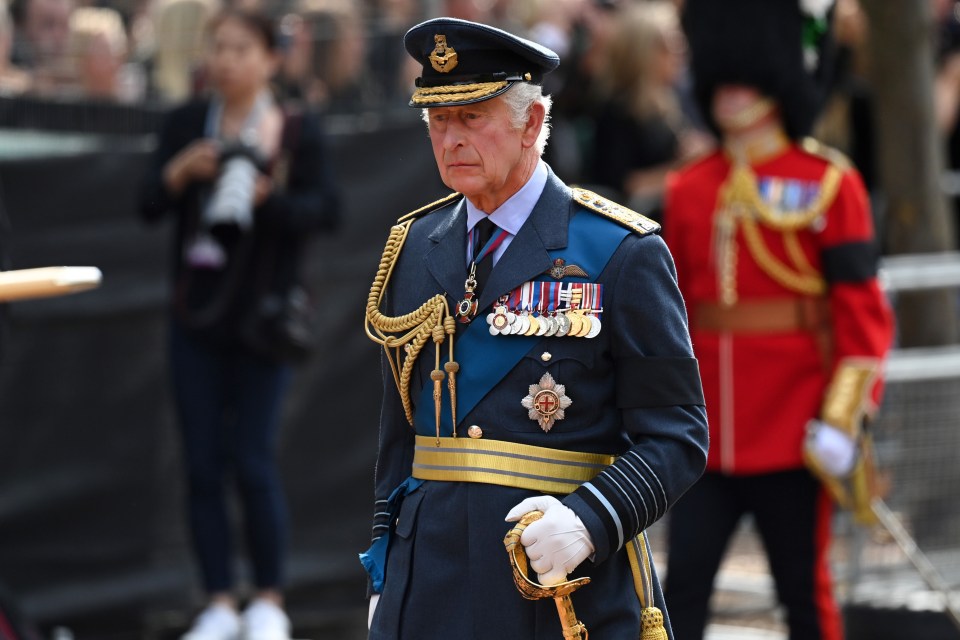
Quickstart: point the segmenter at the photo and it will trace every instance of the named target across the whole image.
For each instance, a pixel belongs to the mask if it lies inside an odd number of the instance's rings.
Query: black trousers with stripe
[[[744,514],[752,514],[764,547],[775,582],[779,602],[786,608],[790,640],[841,640],[843,636],[841,620],[833,596],[827,555],[832,507],[829,497],[818,481],[805,469],[746,476],[731,476],[707,472],[670,511],[668,557],[665,598],[677,640],[702,640],[707,619],[714,579],[731,538]]]

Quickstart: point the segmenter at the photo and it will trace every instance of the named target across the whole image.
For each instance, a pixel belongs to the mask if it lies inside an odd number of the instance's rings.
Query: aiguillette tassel
[[[669,640],[663,624],[664,624],[662,612],[657,607],[645,607],[641,613],[641,633],[640,640]]]

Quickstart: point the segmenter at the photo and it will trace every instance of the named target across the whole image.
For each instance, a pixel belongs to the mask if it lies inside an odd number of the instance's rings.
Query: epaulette
[[[660,224],[634,211],[620,205],[589,190],[578,188],[572,188],[573,198],[583,206],[623,226],[640,235],[644,235],[659,232],[661,228]]]
[[[458,191],[453,193],[404,215],[398,219],[398,223],[402,223],[406,221],[415,219],[432,212],[450,203],[461,195]]]
[[[800,143],[800,147],[806,152],[812,155],[820,158],[844,172],[852,167],[852,161],[842,152],[821,142],[815,138],[809,137],[804,137]]]

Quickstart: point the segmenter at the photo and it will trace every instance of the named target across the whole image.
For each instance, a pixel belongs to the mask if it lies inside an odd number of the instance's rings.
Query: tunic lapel
[[[462,296],[466,277],[466,208],[462,198],[448,214],[444,216],[429,236],[436,245],[424,254],[423,259],[427,269],[454,303]]]

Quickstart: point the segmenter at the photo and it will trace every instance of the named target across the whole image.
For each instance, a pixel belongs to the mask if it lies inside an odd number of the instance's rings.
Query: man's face
[[[69,34],[69,21],[73,8],[73,0],[33,0],[27,5],[24,19],[23,32],[41,58],[48,59],[64,54]]]
[[[501,96],[481,102],[454,107],[434,107],[428,109],[429,131],[433,150],[442,180],[450,188],[463,194],[483,210],[490,211],[477,203],[492,201],[497,207],[523,185],[525,164],[521,162],[528,153],[540,128],[536,121],[518,129],[513,127],[507,105]]]
[[[725,132],[735,132],[755,123],[744,117],[753,108],[764,100],[764,96],[758,91],[752,87],[743,85],[731,85],[720,85],[714,92],[712,106],[714,120],[719,128]]]

